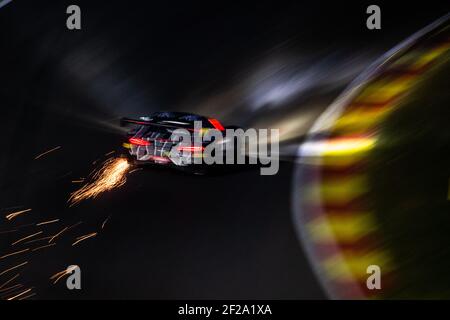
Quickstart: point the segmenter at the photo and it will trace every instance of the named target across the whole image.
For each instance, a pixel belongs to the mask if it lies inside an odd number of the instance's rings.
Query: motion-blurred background
[[[1,270],[28,261],[19,275],[24,288],[33,287],[37,298],[222,298],[289,299],[326,297],[304,254],[291,219],[291,186],[294,160],[300,143],[315,120],[354,79],[378,57],[413,33],[447,13],[449,8],[444,2],[429,2],[420,6],[408,2],[379,4],[382,10],[382,29],[371,31],[365,27],[367,0],[356,4],[326,1],[256,2],[172,3],[141,1],[28,1],[16,0],[0,9],[0,95],[2,130],[0,165],[0,250],[6,254],[15,250],[11,245],[17,239],[42,230],[41,236],[56,234],[66,227],[75,225],[52,247],[0,259]],[[258,170],[246,170],[232,174],[201,178],[155,169],[133,173],[124,187],[69,209],[67,199],[81,178],[86,177],[96,164],[120,146],[123,133],[117,124],[121,116],[134,117],[161,110],[195,112],[220,119],[223,123],[251,127],[280,129],[283,161],[278,176],[261,177]],[[76,292],[67,291],[63,282],[53,285],[50,276],[72,264],[81,266],[84,289]],[[82,31],[69,31],[66,27],[66,7],[71,4],[80,5],[82,15]],[[76,237],[101,229],[96,237],[78,246],[71,245]],[[10,212],[29,208],[33,210],[11,222],[2,217]],[[59,218],[56,224],[36,229],[36,222]],[[56,151],[37,160],[39,154],[56,147]],[[2,283],[16,273],[0,275]]]

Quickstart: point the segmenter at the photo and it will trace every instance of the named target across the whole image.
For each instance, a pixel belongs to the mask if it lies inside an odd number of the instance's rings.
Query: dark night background
[[[290,203],[292,163],[284,160],[276,176],[260,176],[258,170],[246,170],[208,177],[195,177],[157,168],[133,173],[124,187],[70,208],[66,204],[69,194],[78,187],[70,181],[87,176],[94,167],[91,163],[120,146],[123,133],[116,124],[121,116],[137,116],[160,110],[189,111],[217,117],[227,124],[281,128],[296,119],[304,124],[282,138],[287,158],[315,119],[339,94],[352,79],[379,56],[402,40],[446,13],[450,7],[443,1],[382,3],[382,30],[370,31],[365,27],[367,1],[351,3],[342,1],[240,2],[60,1],[27,1],[17,0],[0,9],[0,108],[2,135],[0,165],[0,231],[21,227],[17,233],[0,233],[0,255],[11,251],[10,244],[19,237],[41,230],[27,224],[60,217],[60,223],[42,229],[45,235],[54,234],[64,227],[82,221],[80,225],[68,232],[52,248],[0,261],[0,270],[28,259],[29,263],[21,272],[22,284],[35,287],[36,298],[193,299],[201,298],[220,299],[319,299],[325,297],[304,255],[291,221]],[[53,285],[48,277],[72,264],[78,264],[82,271],[82,291],[67,291],[63,282]],[[82,9],[82,31],[69,31],[66,27],[66,7],[77,3]],[[108,216],[109,221],[97,237],[72,248],[75,237],[97,230]],[[34,209],[10,223],[2,217],[16,207]],[[35,156],[56,146],[62,148],[37,161]],[[281,89],[270,95],[273,86]]]

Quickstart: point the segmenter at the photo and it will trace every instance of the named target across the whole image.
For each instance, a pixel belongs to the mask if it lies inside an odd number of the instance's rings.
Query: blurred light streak
[[[36,160],[48,154],[57,150],[61,148],[61,146],[58,146],[45,152],[40,154],[39,155],[35,157],[35,161]]]
[[[49,244],[37,247],[37,248],[32,249],[33,252],[49,247],[56,245],[56,243],[52,243],[50,244]]]
[[[28,289],[12,297],[7,299],[8,300],[13,300],[21,296],[22,296],[27,293],[31,291],[33,289],[31,288],[29,289]]]
[[[46,221],[39,223],[37,223],[36,226],[40,226],[54,223],[60,221],[60,219],[55,219],[53,220]]]
[[[4,7],[5,6],[11,2],[13,1],[11,0],[2,0],[4,1],[0,1],[0,8]]]
[[[20,239],[12,243],[12,247],[13,246],[22,242],[25,240],[29,239],[35,236],[43,233],[43,231],[38,231],[40,232],[35,233]]]
[[[313,61],[300,60],[295,57],[278,57],[269,62],[251,77],[248,86],[250,106],[253,111],[266,107],[273,108],[285,105],[291,100],[301,95],[305,96],[314,92],[328,90],[345,85],[350,80],[360,71],[362,70],[367,58],[365,54],[355,54],[340,59],[333,53],[319,58],[309,59]]]
[[[109,215],[104,221],[101,226],[101,229],[104,229],[105,226],[108,221],[109,221],[110,217]]]
[[[1,291],[0,289],[0,293],[2,293],[2,297],[0,298],[4,299],[3,298],[8,296],[12,294],[15,290],[22,288],[24,285],[19,283],[3,289]]]
[[[21,297],[19,300],[18,298],[19,302],[21,300],[25,300],[30,298],[36,295],[36,293],[34,293]]]
[[[321,216],[316,218],[308,223],[307,228],[310,234],[311,238],[319,243],[326,243],[336,238],[345,243],[355,242],[364,238],[367,234],[367,230],[370,230],[374,224],[373,217],[367,212],[347,212],[345,213],[337,213],[335,217],[331,212],[327,217]]]
[[[375,138],[367,137],[341,137],[337,138],[318,141],[313,141],[302,144],[301,148],[301,152],[302,156],[345,156],[359,153],[363,153],[371,150],[375,146],[376,140]]]
[[[5,270],[0,273],[0,277],[1,276],[11,271],[21,267],[29,263],[27,262],[29,261],[26,261],[22,263],[10,268]]]
[[[16,279],[20,276],[20,273],[17,274],[7,281],[2,285],[0,287],[0,291],[3,290],[4,287],[5,289],[6,285],[7,285]]]
[[[24,242],[24,244],[28,244],[37,242],[45,240],[50,239],[53,237],[51,236],[46,236],[48,237],[44,237],[36,239],[35,239],[28,241]]]
[[[96,236],[97,234],[97,232],[95,232],[82,236],[75,238],[78,240],[76,241],[71,245],[74,246],[83,241]]]
[[[53,242],[54,238],[55,239],[70,228],[66,227],[64,228],[53,236],[52,236],[48,242],[49,243]]]
[[[29,251],[29,248],[27,248],[22,250],[21,250],[11,253],[1,256],[0,255],[0,260],[5,258],[19,254],[25,252]]]
[[[323,261],[323,266],[330,278],[335,280],[339,279],[339,281],[350,281],[355,278],[364,282],[367,278],[367,267],[371,265],[375,261],[382,266],[389,266],[390,259],[382,252],[374,251],[373,252],[369,252],[362,255],[355,254],[351,255],[346,255],[344,260],[340,255],[332,256]],[[387,268],[383,271],[388,272]]]
[[[50,277],[50,280],[54,280],[53,284],[55,284],[62,278],[67,275],[71,274],[78,266],[74,265],[73,265],[62,271],[57,273]]]
[[[374,148],[381,152],[384,147],[377,142],[383,138],[385,121],[391,112],[410,106],[413,95],[424,81],[427,70],[441,56],[448,61],[443,55],[450,47],[448,40],[448,23],[440,27],[447,32],[433,31],[433,35],[417,41],[418,37],[423,35],[450,17],[448,14],[444,19],[424,29],[396,47],[379,59],[353,82],[350,86],[319,118],[308,133],[307,142],[299,147],[300,164],[296,171],[296,185],[294,189],[294,217],[298,235],[321,283],[331,298],[388,298],[408,296],[408,291],[415,287],[414,277],[401,275],[398,268],[409,263],[396,258],[397,252],[389,247],[402,242],[405,235],[400,232],[393,234],[381,225],[383,210],[379,210],[372,176],[381,172],[373,168],[383,168],[381,163],[372,160]],[[383,292],[367,291],[367,266],[375,262],[383,271],[384,277]],[[418,252],[414,252],[411,261],[420,260]],[[430,95],[441,97],[440,92],[431,92]],[[391,222],[399,218],[389,214]],[[428,298],[431,291],[422,294]],[[417,132],[427,129],[418,127]],[[433,288],[426,282],[426,288]],[[394,204],[392,212],[398,208]],[[427,254],[434,249],[428,248]],[[443,295],[438,291],[437,296]]]
[[[82,223],[81,221],[79,222],[74,224],[68,227],[63,228],[63,229],[53,236],[52,236],[48,242],[49,243],[53,242],[54,238],[55,239],[65,232],[81,224]]]
[[[27,209],[25,210],[19,211],[6,215],[6,219],[11,220],[24,213],[26,213],[32,211],[32,209]]]

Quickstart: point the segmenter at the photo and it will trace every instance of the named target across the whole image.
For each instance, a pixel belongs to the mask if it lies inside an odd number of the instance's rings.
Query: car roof
[[[152,118],[160,120],[175,120],[191,122],[196,121],[201,121],[207,119],[206,117],[191,113],[181,112],[170,112],[164,111],[162,112],[156,112],[151,115],[151,119]]]

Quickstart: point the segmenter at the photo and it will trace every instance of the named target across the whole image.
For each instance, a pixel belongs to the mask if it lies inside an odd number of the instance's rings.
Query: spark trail
[[[72,206],[86,199],[95,198],[102,193],[120,187],[126,183],[126,175],[131,167],[126,158],[109,158],[103,165],[93,176],[93,181],[88,183],[78,190],[72,193],[68,201]]]

